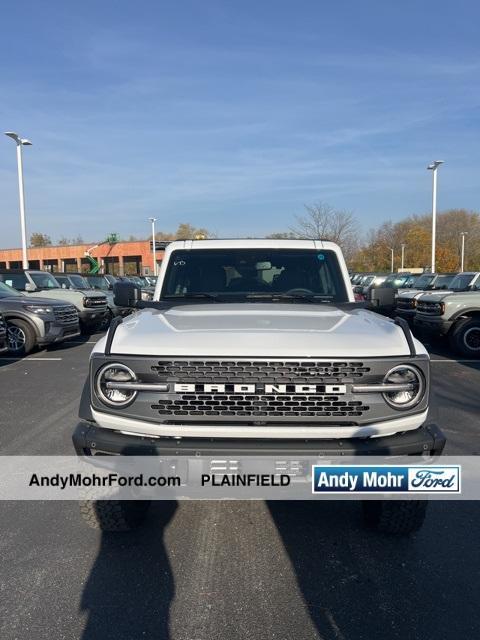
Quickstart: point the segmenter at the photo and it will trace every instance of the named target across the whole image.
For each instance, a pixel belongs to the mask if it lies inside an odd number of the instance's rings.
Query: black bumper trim
[[[446,439],[439,427],[433,423],[425,425],[415,430],[374,438],[287,440],[231,439],[185,438],[180,439],[168,438],[150,438],[146,436],[126,435],[113,430],[100,428],[83,420],[78,424],[72,437],[77,455],[90,455],[96,451],[118,455],[192,456],[199,455],[213,456],[230,454],[239,456],[256,455],[266,456],[279,454],[296,456],[307,455],[414,455],[440,455],[445,445]]]

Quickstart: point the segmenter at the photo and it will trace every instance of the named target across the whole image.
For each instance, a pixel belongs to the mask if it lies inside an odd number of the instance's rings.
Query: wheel
[[[150,501],[134,501],[106,500],[82,500],[80,503],[80,512],[83,518],[89,527],[103,531],[116,532],[126,531],[134,529],[141,525],[145,519],[150,505]]]
[[[450,335],[450,343],[453,349],[463,355],[470,358],[480,358],[480,319],[476,318],[472,318],[470,319],[465,319],[455,324]]]
[[[11,319],[7,319],[7,334],[8,348],[10,353],[16,356],[24,356],[31,352],[35,345],[36,341],[35,332],[27,322],[20,319],[13,318]]]
[[[113,314],[112,312],[108,307],[102,320],[99,322],[98,327],[98,331],[105,331],[109,328],[112,318],[113,320]]]
[[[398,535],[407,535],[419,530],[424,522],[428,502],[425,500],[387,500],[383,501],[362,501],[364,519],[367,525],[380,531],[386,533]]]

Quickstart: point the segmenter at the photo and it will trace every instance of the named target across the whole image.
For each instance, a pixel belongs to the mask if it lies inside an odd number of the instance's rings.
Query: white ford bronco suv
[[[429,357],[423,345],[412,337],[406,321],[386,318],[355,302],[342,251],[332,242],[317,240],[199,240],[171,242],[166,249],[153,301],[141,301],[140,290],[130,283],[115,284],[115,304],[141,309],[129,317],[113,319],[108,334],[96,344],[91,355],[90,372],[81,400],[80,419],[73,438],[78,455],[102,454],[195,455],[255,454],[289,456],[311,455],[440,454],[446,441],[438,427],[429,420]],[[388,531],[406,533],[420,527],[425,508],[425,501],[365,501],[369,521]],[[98,505],[94,515],[100,526],[121,527],[128,522],[132,503],[126,501],[102,518]],[[371,297],[379,303],[384,293],[391,305],[394,290],[374,289]],[[87,506],[84,511],[91,520],[93,511]]]

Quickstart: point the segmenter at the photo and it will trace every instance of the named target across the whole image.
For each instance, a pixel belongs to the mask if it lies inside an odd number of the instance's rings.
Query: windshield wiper
[[[198,293],[167,295],[162,296],[161,300],[177,300],[200,299],[207,299],[215,301],[219,301],[219,297],[217,294],[213,294],[205,292],[200,292]]]
[[[262,300],[260,299],[273,300],[292,300],[305,301],[310,303],[323,302],[333,302],[333,296],[329,296],[318,294],[301,294],[273,293],[259,293],[257,294],[248,294],[244,297],[248,299],[255,299]]]

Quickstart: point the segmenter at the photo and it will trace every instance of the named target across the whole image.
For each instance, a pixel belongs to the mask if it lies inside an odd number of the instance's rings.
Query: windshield
[[[422,290],[429,286],[432,282],[435,276],[434,276],[430,274],[428,275],[422,275],[415,281],[414,286],[415,288],[422,289]]]
[[[87,281],[83,276],[76,275],[72,275],[68,277],[72,286],[78,289],[90,289],[91,287]]]
[[[335,253],[331,251],[284,249],[230,249],[172,251],[168,265],[161,297],[193,297],[197,296],[229,298],[256,298],[261,299],[276,298],[289,295],[293,298],[300,297],[317,297],[338,302],[344,302],[348,300],[343,278]]]
[[[458,290],[458,291],[466,289],[472,281],[474,276],[471,274],[459,274],[454,277],[451,283],[450,288],[452,290]]]
[[[30,276],[38,289],[53,289],[60,288],[60,285],[57,281],[51,274],[47,273],[29,273]]]
[[[6,284],[2,282],[0,282],[0,299],[2,298],[18,296],[19,297],[25,297],[20,293],[16,290]]]
[[[95,289],[105,290],[109,290],[110,286],[108,282],[105,278],[104,276],[87,276],[86,279],[90,286],[94,288]]]
[[[453,275],[444,275],[442,276],[438,276],[434,283],[433,287],[437,289],[446,288],[444,289],[449,288],[455,276]]]
[[[383,283],[381,287],[394,288],[399,288],[405,285],[405,284],[411,276],[409,275],[395,274],[387,277]]]

